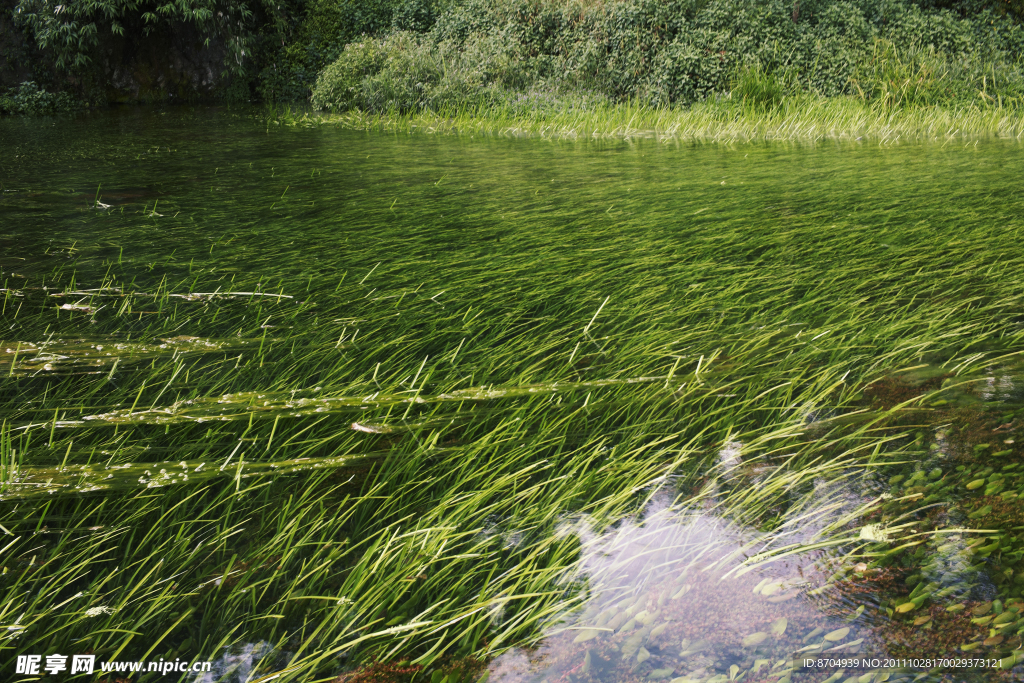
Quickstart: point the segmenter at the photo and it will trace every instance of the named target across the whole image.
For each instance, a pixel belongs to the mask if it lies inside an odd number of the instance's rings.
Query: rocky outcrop
[[[94,104],[117,103],[174,103],[249,100],[249,87],[245,80],[229,73],[226,62],[230,54],[223,41],[203,35],[188,24],[166,25],[146,36],[140,31],[126,30],[125,35],[101,35],[98,48],[93,52],[88,66],[72,71],[58,72],[46,50],[40,50],[30,35],[14,21],[12,0],[0,0],[0,94],[26,81],[34,81],[48,90],[72,92],[84,102]]]

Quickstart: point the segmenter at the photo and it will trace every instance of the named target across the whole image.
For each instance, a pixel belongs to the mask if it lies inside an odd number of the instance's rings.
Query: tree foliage
[[[871,79],[903,78],[908,68],[931,85],[902,91],[931,100],[965,88],[951,83],[991,78],[1010,87],[1018,80],[1024,37],[1019,20],[1024,14],[1023,0],[579,0],[0,0],[13,7],[13,17],[44,57],[39,68],[22,74],[8,86],[30,78],[51,87],[59,82],[42,71],[72,76],[92,71],[95,82],[99,62],[130,58],[148,46],[150,60],[170,59],[154,46],[176,43],[181,53],[206,45],[225,63],[221,72],[264,101],[307,99],[318,77],[322,85],[317,103],[333,106],[435,106],[454,97],[491,101],[503,91],[526,95],[567,91],[613,100],[638,99],[657,104],[700,101],[730,91],[737,82],[752,93],[762,87],[832,96],[842,93],[891,98],[900,86]],[[363,64],[370,51],[376,55],[370,67]],[[112,46],[128,46],[112,58]]]
[[[255,8],[241,0],[176,0],[169,2],[154,0],[19,0],[14,10],[16,19],[31,32],[40,47],[49,51],[58,69],[72,70],[85,68],[93,61],[94,55],[101,42],[116,37],[145,38],[160,30],[179,30],[187,26],[197,31],[207,46],[213,38],[218,39],[226,46],[229,57],[226,64],[229,70],[241,71],[247,55],[252,53],[254,38],[254,19],[257,12],[272,7],[270,0]]]

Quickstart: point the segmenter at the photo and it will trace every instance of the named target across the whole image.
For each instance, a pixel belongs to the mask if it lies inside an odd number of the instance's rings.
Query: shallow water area
[[[0,119],[0,290],[0,656],[1,668],[30,653],[95,653],[98,659],[217,661],[213,680],[423,683],[490,681],[965,681],[1024,680],[1024,365],[1023,155],[1012,140],[960,144],[686,144],[672,140],[555,140],[281,127],[256,108],[137,108],[58,119]],[[944,657],[984,659],[983,669],[883,663]],[[870,664],[806,666],[811,656]]]
[[[698,681],[709,679],[736,680],[740,675],[751,680],[771,674],[777,679],[793,673],[792,653],[858,653],[874,649],[864,641],[873,639],[869,623],[848,625],[865,611],[850,610],[845,620],[836,608],[829,614],[804,594],[825,584],[823,573],[814,565],[814,556],[748,568],[743,574],[737,572],[765,541],[749,530],[731,528],[720,519],[695,512],[685,513],[655,506],[638,522],[625,522],[606,535],[580,528],[584,557],[578,569],[592,586],[586,609],[571,627],[546,641],[534,652],[515,650],[500,657],[491,665],[490,681],[568,680],[613,681],[679,679]]]
[[[702,509],[679,509],[660,494],[640,518],[627,520],[600,534],[585,519],[566,523],[560,533],[574,534],[581,540],[581,557],[571,581],[584,585],[582,609],[552,620],[548,636],[532,649],[513,649],[491,662],[488,681],[622,681],[671,680],[679,683],[748,680],[849,681],[950,680],[934,651],[922,650],[920,639],[953,626],[945,613],[914,612],[905,622],[894,624],[884,585],[892,581],[892,572],[873,563],[869,565],[843,552],[845,546],[867,540],[887,540],[884,525],[868,524],[852,531],[842,543],[805,551],[825,539],[836,540],[828,528],[839,517],[851,518],[868,506],[882,483],[868,480],[850,488],[819,481],[803,506],[795,506],[791,518],[770,533],[731,524]],[[974,604],[971,615],[990,615],[997,590],[974,566],[962,533],[934,537],[926,546],[934,558],[926,580],[935,580],[928,588],[953,604],[970,596],[990,598]],[[1005,658],[961,664],[970,680],[990,680],[1015,664],[1015,654]],[[1022,606],[1019,601],[1003,614],[1012,615]],[[1017,618],[998,622],[1012,625]]]

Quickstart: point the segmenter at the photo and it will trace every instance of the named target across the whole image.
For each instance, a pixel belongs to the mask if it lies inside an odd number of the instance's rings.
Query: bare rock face
[[[30,39],[20,30],[15,25],[12,13],[13,3],[9,0],[0,0],[0,93],[25,81],[35,80],[31,66],[33,62],[38,62],[38,51]]]
[[[114,35],[101,30],[98,46],[91,51],[86,67],[62,70],[56,68],[48,51],[38,47],[31,34],[15,21],[13,15],[14,0],[0,0],[0,95],[26,81],[32,81],[47,91],[64,91],[72,94],[84,104],[131,103],[193,103],[249,99],[248,83],[236,74],[241,73],[240,65],[221,37],[200,32],[196,27],[184,22],[166,23],[147,34],[127,26],[124,35]]]
[[[222,98],[222,91],[230,80],[225,61],[229,54],[222,42],[211,39],[207,46],[197,32],[188,29],[173,34],[165,33],[113,41],[105,46],[98,76],[105,85],[106,101],[115,103],[156,102],[199,102]]]

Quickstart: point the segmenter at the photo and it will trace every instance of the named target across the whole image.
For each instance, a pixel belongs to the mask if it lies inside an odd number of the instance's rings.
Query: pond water
[[[1024,153],[1006,140],[889,145],[872,142],[710,145],[648,139],[572,141],[369,133],[282,125],[254,109],[115,109],[76,118],[0,119],[0,564],[0,667],[14,672],[27,655],[95,655],[98,667],[143,661],[138,680],[169,680],[145,668],[150,662],[211,662],[210,670],[173,674],[194,681],[672,681],[676,683],[1024,680],[1024,356]]]

